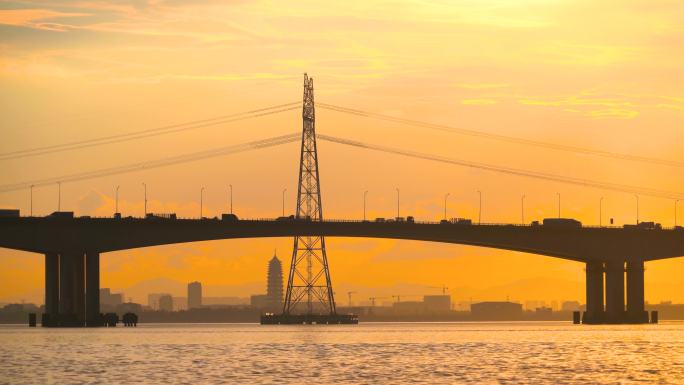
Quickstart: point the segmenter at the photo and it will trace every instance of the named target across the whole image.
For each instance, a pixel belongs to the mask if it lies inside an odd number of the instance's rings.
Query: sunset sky
[[[301,100],[303,72],[314,78],[316,101],[390,116],[513,137],[684,163],[684,3],[679,0],[631,1],[532,0],[283,2],[279,1],[58,1],[4,1],[0,3],[0,154],[227,115]],[[525,195],[525,222],[557,216],[557,193],[561,194],[562,216],[576,218],[589,225],[599,225],[599,199],[603,197],[603,224],[613,217],[617,226],[637,220],[634,194],[540,180],[386,154],[323,141],[318,145],[325,218],[361,219],[364,190],[368,190],[368,217],[392,217],[396,209],[396,187],[401,191],[401,215],[413,215],[419,220],[440,220],[443,215],[444,194],[449,193],[448,217],[478,218],[478,189],[483,193],[482,222],[521,222],[521,195]],[[388,240],[328,238],[327,242],[333,282],[340,302],[346,303],[346,290],[357,291],[359,300],[375,295],[438,293],[427,286],[448,285],[454,300],[584,300],[584,265],[541,256],[464,246]],[[239,217],[273,217],[281,215],[281,191],[286,187],[287,213],[294,211],[300,144],[291,144],[155,169],[62,184],[62,209],[81,215],[112,216],[115,186],[120,185],[119,209],[125,215],[143,216],[143,182],[148,186],[149,212],[175,212],[184,217],[198,217],[200,188],[205,187],[204,216],[227,212],[228,184],[234,185],[234,210]],[[598,157],[401,124],[317,108],[317,133],[452,158],[589,180],[663,190],[684,197],[684,167]],[[218,241],[132,250],[102,255],[102,286],[125,291],[152,279],[165,291],[172,282],[202,281],[207,295],[246,295],[265,290],[266,263],[276,249],[288,268],[292,244],[291,238]],[[32,157],[0,160],[1,186],[163,158],[302,131],[301,111],[293,111],[139,140]],[[0,302],[26,300],[42,303],[43,256],[1,249],[0,258]],[[646,300],[684,302],[684,258],[646,263]],[[674,199],[641,195],[638,218],[674,225]],[[34,188],[34,215],[46,215],[57,209],[57,184]],[[0,207],[29,211],[29,189],[0,193]],[[134,300],[146,302],[139,291],[130,290]],[[680,219],[684,225],[684,202],[680,202]]]

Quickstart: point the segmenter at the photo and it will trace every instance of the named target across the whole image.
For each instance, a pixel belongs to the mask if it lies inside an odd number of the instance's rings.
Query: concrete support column
[[[74,302],[72,286],[74,278],[73,259],[73,255],[62,253],[59,257],[59,300],[58,311],[61,319],[65,319],[71,317],[74,313]]]
[[[76,317],[77,324],[82,327],[85,323],[85,256],[81,253],[73,255],[74,261],[74,282],[73,286],[74,298],[74,310]]]
[[[47,253],[45,256],[45,312],[48,322],[51,324],[57,321],[57,317],[59,310],[59,255],[56,253]]]
[[[644,323],[648,323],[648,314],[645,310],[644,281],[644,260],[629,260],[627,263],[627,311],[630,322]]]
[[[585,323],[598,323],[602,322],[604,315],[604,305],[603,262],[591,261],[586,263],[586,306]]]
[[[61,253],[60,257],[60,295],[59,304],[60,322],[62,326],[83,326],[85,322],[85,270],[84,257],[83,253]]]
[[[100,306],[99,289],[100,291],[100,255],[96,252],[88,252],[86,255],[86,326],[100,326],[99,322]]]
[[[617,261],[611,261],[606,263],[606,314],[609,322],[614,323],[619,323],[624,321],[625,315],[625,293],[624,286],[625,282],[624,277],[625,271],[624,266],[625,262],[621,260]]]

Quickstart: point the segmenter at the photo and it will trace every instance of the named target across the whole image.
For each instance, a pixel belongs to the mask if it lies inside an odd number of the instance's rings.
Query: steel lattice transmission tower
[[[283,311],[283,315],[298,314],[323,314],[336,315],[336,309],[326,252],[324,236],[295,236],[294,241],[293,251]],[[321,199],[315,128],[315,113],[313,79],[304,74],[303,119],[303,127],[297,201],[296,220],[322,221],[323,215]]]

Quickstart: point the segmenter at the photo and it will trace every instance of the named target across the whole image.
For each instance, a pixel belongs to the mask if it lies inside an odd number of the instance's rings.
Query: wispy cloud
[[[25,27],[39,29],[54,31],[64,31],[72,28],[72,26],[59,23],[51,23],[46,21],[58,18],[67,18],[88,16],[90,14],[86,13],[64,12],[46,9],[11,9],[9,10],[0,10],[0,24]]]

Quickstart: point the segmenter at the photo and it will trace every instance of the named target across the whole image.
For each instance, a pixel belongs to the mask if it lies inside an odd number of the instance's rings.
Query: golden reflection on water
[[[318,383],[483,383],[576,384],[581,383],[614,384],[645,383],[684,384],[684,323],[674,322],[657,325],[591,326],[546,322],[528,323],[373,323],[354,326],[265,326],[246,324],[174,325],[142,325],[136,328],[82,329],[34,329],[23,326],[0,326],[0,383],[19,384],[41,383],[166,384],[201,383],[245,383],[256,384],[313,382]]]

